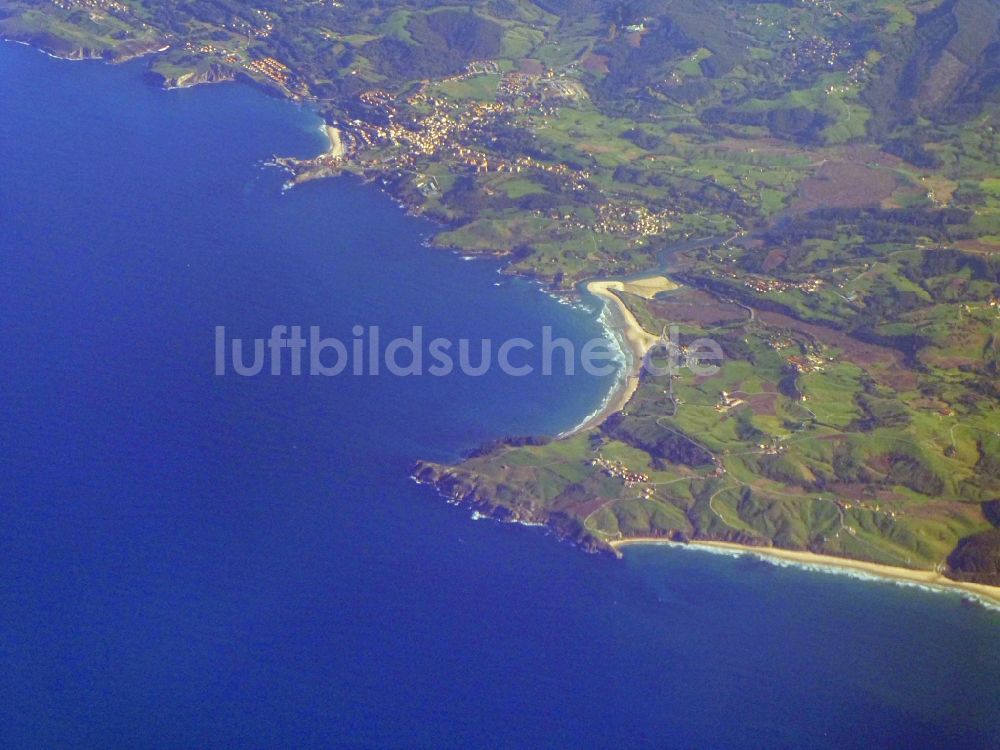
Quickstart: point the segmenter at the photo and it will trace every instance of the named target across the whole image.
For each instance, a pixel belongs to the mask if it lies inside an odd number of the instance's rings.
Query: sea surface
[[[531,284],[502,277],[493,261],[469,261],[423,245],[435,227],[405,214],[378,189],[344,179],[281,193],[283,175],[260,165],[274,153],[310,155],[324,148],[315,114],[238,84],[164,93],[145,81],[141,64],[69,63],[9,43],[0,47],[0,748],[348,747],[996,748],[1000,731],[1000,614],[943,594],[683,549],[630,548],[621,562],[586,555],[534,529],[477,521],[406,478],[416,458],[448,460],[487,439],[507,434],[558,433],[597,409],[612,380],[587,377],[216,377],[213,328],[224,324],[231,336],[266,337],[272,325],[321,325],[325,335],[348,337],[355,323],[402,335],[418,324],[437,337],[537,337],[543,324],[578,343],[602,333],[595,311],[558,304]]]

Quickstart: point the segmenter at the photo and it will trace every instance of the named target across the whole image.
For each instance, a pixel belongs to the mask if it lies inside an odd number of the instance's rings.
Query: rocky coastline
[[[504,523],[543,527],[561,541],[565,541],[590,554],[603,554],[615,557],[622,556],[611,545],[586,531],[578,521],[570,516],[524,505],[506,503],[498,496],[504,488],[490,488],[476,482],[471,475],[465,474],[459,466],[447,466],[419,460],[411,470],[411,477],[416,483],[431,487],[449,503],[473,511],[481,517],[486,517]]]

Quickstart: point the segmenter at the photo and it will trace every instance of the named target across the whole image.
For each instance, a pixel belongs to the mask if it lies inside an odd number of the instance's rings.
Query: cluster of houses
[[[238,64],[241,60],[240,56],[231,50],[209,43],[195,44],[191,42],[187,42],[184,46],[185,51],[194,52],[205,55],[210,55],[222,57],[225,62],[232,64]]]
[[[767,344],[769,348],[776,351],[787,348],[795,344],[794,340],[788,337],[780,335],[768,337],[767,340]]]
[[[550,69],[541,74],[514,71],[503,74],[497,88],[498,99],[524,98],[529,100],[528,104],[540,105],[545,98],[580,100],[587,98],[586,90],[578,81],[558,76]]]
[[[876,513],[881,513],[887,515],[891,518],[895,518],[903,513],[891,507],[882,510],[880,503],[875,502],[865,502],[861,500],[843,499],[837,499],[833,501],[841,511],[860,510]]]
[[[782,292],[792,289],[797,289],[809,293],[813,293],[817,291],[822,287],[824,283],[822,279],[815,278],[802,282],[795,283],[791,282],[787,282],[777,279],[758,277],[749,277],[744,280],[744,286],[758,293],[777,292]]]
[[[795,371],[802,374],[822,371],[824,365],[826,361],[821,357],[815,354],[808,354],[804,355],[795,355],[789,356],[786,360],[786,364]]]
[[[361,102],[367,105],[387,110],[390,118],[395,114],[392,94],[380,89],[373,89],[362,92],[358,97]]]
[[[98,11],[126,14],[131,14],[131,8],[117,0],[52,0],[53,5],[64,10],[73,10],[83,8]]]
[[[447,78],[439,79],[439,82],[462,81],[480,75],[496,75],[500,73],[499,62],[492,60],[476,60],[467,64],[464,72],[456,74]]]
[[[295,93],[306,94],[305,85],[287,66],[272,57],[265,57],[244,62],[244,68],[254,74],[260,75]]]
[[[824,285],[823,279],[813,278],[800,282],[789,282],[774,278],[747,275],[742,273],[719,271],[715,269],[710,269],[707,274],[717,277],[739,280],[743,286],[757,293],[784,292],[790,290],[797,290],[809,293],[814,293],[820,290]]]
[[[600,455],[590,461],[590,465],[602,469],[609,477],[622,479],[626,487],[630,488],[642,484],[650,483],[650,478],[647,474],[640,472],[634,472],[627,467],[623,462],[609,460]],[[652,487],[647,489],[652,492]]]
[[[841,55],[850,50],[850,44],[843,42],[835,42],[816,35],[800,42],[787,53],[789,60],[800,64],[803,70],[808,71],[810,66],[818,64],[824,64],[829,67],[835,66]],[[789,31],[789,40],[797,41],[793,32]]]
[[[428,81],[406,97],[405,102],[412,109],[405,114],[392,94],[380,89],[370,89],[359,94],[360,103],[376,111],[371,118],[347,120],[340,125],[344,146],[343,155],[319,157],[312,161],[319,166],[337,167],[351,155],[363,150],[390,147],[388,151],[378,151],[371,156],[383,167],[405,170],[419,168],[421,160],[438,155],[445,156],[477,174],[533,172],[551,174],[564,182],[567,189],[577,191],[586,190],[590,176],[588,170],[575,170],[564,164],[540,161],[528,155],[506,157],[485,151],[475,145],[475,134],[489,134],[489,127],[503,116],[523,112],[525,103],[502,97],[494,101],[453,100],[441,95],[432,88],[443,80]],[[675,213],[668,211],[655,212],[645,207],[609,203],[596,206],[596,218],[592,220],[568,215],[558,217],[578,228],[608,234],[633,236],[639,244],[647,237],[662,235],[671,228]],[[503,73],[500,83],[500,94],[546,91],[555,96],[574,97],[584,89],[577,82],[558,78],[551,70],[539,73]],[[267,58],[253,63],[257,71],[285,85],[291,72],[275,60]],[[464,72],[442,81],[462,80],[473,76],[501,73],[495,61],[481,60],[470,63]],[[441,190],[434,179],[418,176],[417,189],[425,195],[437,194]]]
[[[725,412],[742,405],[746,403],[743,399],[732,397],[727,391],[723,390],[720,395],[720,399],[714,408],[718,412]]]
[[[831,84],[826,89],[826,94],[841,94],[850,92],[853,88],[867,79],[867,75],[872,63],[866,58],[851,65],[844,77],[843,83],[836,85]]]
[[[661,235],[671,228],[672,213],[665,211],[656,213],[643,206],[629,206],[618,204],[602,204],[597,207],[597,220],[592,229],[600,233],[617,234],[634,234],[642,236],[650,236]]]
[[[231,24],[231,28],[235,31],[253,38],[262,39],[268,38],[274,30],[274,25],[267,11],[260,9],[254,9],[252,12],[264,21],[263,25],[257,26],[250,24],[238,19]]]

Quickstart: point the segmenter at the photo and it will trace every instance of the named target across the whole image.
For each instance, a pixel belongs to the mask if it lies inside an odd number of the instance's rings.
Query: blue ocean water
[[[434,227],[405,215],[379,191],[345,180],[314,184],[281,194],[281,175],[258,165],[274,153],[312,154],[323,146],[313,114],[237,84],[166,93],[144,83],[140,67],[59,62],[18,46],[0,48],[0,747],[996,747],[1000,729],[1000,615],[945,595],[686,550],[633,547],[622,562],[587,556],[534,530],[475,521],[406,479],[416,458],[448,459],[486,439],[512,433],[556,433],[596,408],[610,383],[589,377],[247,378],[213,376],[213,327],[224,324],[232,336],[264,337],[274,324],[321,325],[326,334],[347,337],[353,324],[378,325],[391,335],[421,324],[431,335],[536,339],[543,324],[578,342],[600,333],[594,314],[557,304],[527,283],[501,279],[491,261],[468,262],[421,245]]]

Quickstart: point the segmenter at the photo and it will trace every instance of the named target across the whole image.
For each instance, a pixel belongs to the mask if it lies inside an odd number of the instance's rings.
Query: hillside
[[[344,174],[381,181],[413,210],[442,222],[437,246],[506,257],[506,272],[534,277],[557,293],[573,293],[585,279],[665,270],[681,287],[649,300],[625,294],[623,301],[652,334],[673,323],[688,340],[711,335],[726,351],[722,370],[712,378],[646,376],[625,412],[568,440],[495,448],[456,467],[420,465],[417,475],[451,495],[502,516],[540,520],[593,549],[635,535],[724,540],[810,550],[910,567],[947,569],[952,576],[1000,584],[996,518],[983,511],[1000,497],[1000,143],[1000,6],[991,0],[785,0],[766,4],[740,0],[484,0],[475,3],[266,0],[252,7],[232,0],[1,0],[0,33],[67,57],[118,61],[146,56],[151,74],[172,87],[239,78],[315,107],[337,131],[338,149],[311,160],[279,159],[292,184]]]

